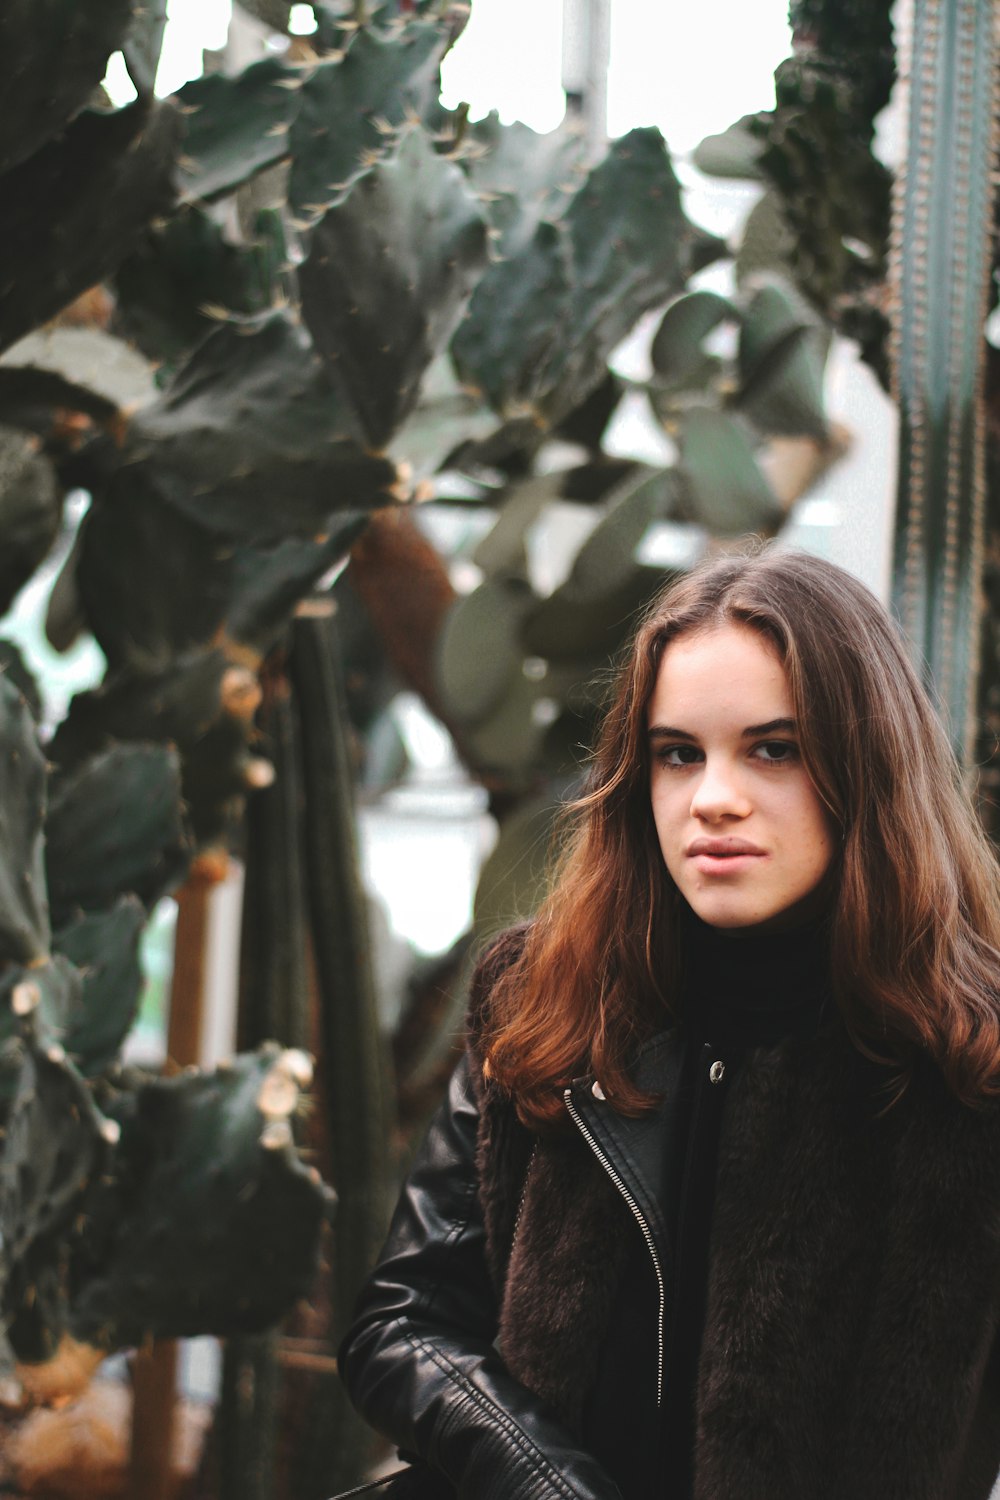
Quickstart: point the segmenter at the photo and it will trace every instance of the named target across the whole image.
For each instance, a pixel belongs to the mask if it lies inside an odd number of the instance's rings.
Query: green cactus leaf
[[[518,579],[499,577],[487,580],[469,594],[457,600],[446,617],[437,646],[436,676],[441,699],[452,721],[465,727],[480,723],[492,713],[510,687],[522,674],[523,652],[520,645],[520,624],[535,600],[529,585]]]
[[[49,551],[58,533],[62,512],[62,494],[51,461],[38,451],[38,444],[25,433],[0,427],[0,613],[7,610],[22,587],[32,576]]]
[[[396,134],[407,119],[422,119],[437,99],[439,91],[439,65],[448,45],[448,34],[434,21],[415,20],[390,36],[364,27],[355,34],[341,59],[320,63],[302,87],[299,109],[288,133],[292,159],[288,192],[290,208],[299,219],[312,219],[322,214],[358,173],[366,169],[392,145]]]
[[[737,310],[728,299],[710,291],[700,290],[681,296],[667,308],[652,343],[650,354],[658,385],[670,389],[704,388],[720,365],[720,360],[706,354],[704,344],[707,337],[725,320],[738,320]]]
[[[43,700],[41,690],[35,677],[29,668],[19,647],[10,640],[0,639],[0,675],[12,684],[16,692],[23,697],[36,724],[41,721],[43,710]]]
[[[461,445],[484,438],[495,429],[497,419],[477,394],[461,386],[456,377],[451,359],[446,353],[432,361],[421,384],[417,405],[395,433],[387,451],[391,457],[411,464],[415,479],[425,478],[450,465],[452,456]]]
[[[77,385],[54,371],[21,366],[0,364],[0,418],[5,423],[42,437],[49,435],[53,426],[53,413],[58,409],[81,413],[100,423],[114,418],[117,409],[114,403]],[[22,340],[14,347],[20,349],[27,340]]]
[[[8,1272],[44,1239],[69,1228],[79,1208],[84,1191],[96,1175],[108,1150],[101,1128],[105,1124],[82,1079],[58,1047],[43,1048],[24,1038],[5,1056],[4,1068],[13,1081],[12,1099],[5,1122],[4,1150],[0,1159],[0,1222],[5,1268]],[[49,1251],[54,1259],[60,1255],[60,1246],[53,1241]],[[12,1309],[6,1296],[4,1310],[8,1317]]]
[[[741,386],[734,403],[764,432],[793,436],[806,435],[821,442],[827,439],[823,383],[826,359],[830,341],[829,333],[809,306],[787,285],[773,278],[756,287],[745,310],[740,335],[738,361]]]
[[[231,594],[226,616],[226,632],[232,640],[251,646],[263,654],[272,646],[300,601],[326,573],[346,558],[350,548],[366,527],[368,518],[365,512],[342,512],[335,517],[327,536],[315,541],[286,540],[269,549],[243,549],[236,554]]]
[[[280,32],[287,32],[290,16],[291,0],[238,0],[241,8],[271,28]]]
[[[763,146],[759,134],[753,128],[761,116],[747,114],[723,132],[706,137],[695,149],[692,156],[693,164],[702,172],[709,176],[752,181],[766,180],[760,162]]]
[[[231,585],[234,551],[157,493],[150,470],[138,467],[115,476],[108,491],[96,498],[81,523],[75,560],[75,586],[88,626],[101,647],[112,672],[126,668],[148,673],[166,669],[177,655],[204,647],[215,635],[224,618]]]
[[[67,4],[62,0],[6,0],[0,11],[0,96],[5,101],[0,124],[0,172],[27,159],[49,139],[61,131],[88,100],[105,75],[108,55],[121,47],[132,15],[132,0],[93,0],[85,6]]]
[[[231,314],[250,315],[263,312],[275,302],[283,286],[286,245],[272,214],[262,215],[257,238],[247,247],[232,245],[210,214],[193,204],[145,230],[131,255],[124,260],[116,273],[116,326],[151,359],[175,367],[216,325],[219,308]]]
[[[53,951],[73,966],[82,979],[80,998],[65,1016],[62,1043],[73,1062],[87,1078],[101,1074],[118,1058],[122,1045],[135,1020],[144,979],[139,957],[139,942],[147,912],[135,896],[125,896],[106,912],[85,913],[53,935]]]
[[[276,311],[255,323],[223,323],[193,354],[158,401],[138,414],[130,430],[119,480],[125,487],[137,471],[181,512],[221,537],[245,544],[270,545],[290,535],[315,536],[336,508],[355,509],[387,503],[397,479],[396,467],[382,456],[368,454],[347,432],[347,420],[341,400],[330,390],[321,363],[304,330],[285,311]]]
[[[149,907],[187,872],[191,851],[181,815],[180,767],[177,751],[165,745],[119,744],[56,779],[46,823],[46,867],[54,922],[61,928],[73,920],[79,910],[95,911],[110,907],[122,893],[134,893]]]
[[[111,114],[83,111],[63,134],[0,177],[7,208],[0,248],[0,349],[7,347],[105,277],[122,261],[142,225],[172,204],[171,170],[180,137],[180,121],[172,109],[161,103],[148,108],[138,102]]]
[[[228,664],[221,648],[184,652],[159,671],[142,673],[124,668],[108,674],[98,688],[73,695],[70,708],[47,747],[50,758],[60,767],[72,767],[107,748],[112,739],[171,741],[187,752],[206,735],[220,714],[220,682]]]
[[[150,1336],[226,1335],[260,1330],[276,1322],[309,1287],[314,1273],[320,1227],[330,1208],[330,1194],[294,1153],[288,1116],[297,1106],[302,1054],[285,1054],[272,1044],[208,1074],[149,1081],[107,1105],[123,1129],[112,1174],[88,1200],[87,1237],[76,1267],[78,1289],[70,1311],[73,1335],[106,1348],[140,1344]]]
[[[549,727],[559,711],[560,704],[552,697],[545,679],[526,675],[522,668],[510,680],[503,694],[487,716],[464,730],[462,744],[464,757],[486,778],[499,776],[525,791],[536,782]]]
[[[27,968],[17,965],[5,968],[0,979],[0,1053],[7,1055],[17,1038],[28,1036],[43,1048],[63,1043],[67,1030],[80,1011],[83,991],[83,977],[66,955],[54,953],[49,959]],[[6,1107],[12,1097],[15,1075],[0,1064],[0,1100]]]
[[[519,121],[503,126],[496,111],[469,127],[467,138],[470,144],[460,158],[482,200],[492,226],[498,234],[497,252],[504,259],[526,247],[541,220],[558,221],[586,174],[586,138],[579,125],[569,119],[556,130],[541,135]]]
[[[690,407],[686,413],[680,431],[681,465],[687,488],[686,508],[692,519],[716,535],[731,536],[753,533],[770,535],[781,525],[784,513],[756,460],[753,441],[747,428],[736,416],[708,407]]]
[[[333,379],[356,413],[361,431],[369,445],[381,449],[416,404],[422,375],[432,359],[445,348],[487,260],[485,223],[460,169],[437,154],[424,131],[415,127],[407,132],[396,154],[360,176],[312,230],[310,254],[299,270],[303,315]]]
[[[4,348],[54,315],[85,290],[107,277],[130,250],[134,237],[147,222],[173,205],[171,172],[179,145],[180,121],[175,111],[163,102],[149,108],[139,102],[113,113],[87,111],[77,117],[63,134],[0,178],[7,209],[0,247],[0,348]]]
[[[46,893],[42,830],[46,785],[46,765],[28,703],[6,674],[0,674],[0,962],[30,965],[48,958],[50,929]]]
[[[235,832],[247,789],[249,724],[222,712],[222,683],[230,664],[220,647],[183,653],[159,671],[143,673],[121,670],[109,675],[97,690],[74,695],[68,712],[47,748],[52,761],[69,769],[102,752],[115,740],[165,740],[177,745],[183,756],[182,795],[196,844],[218,843]]]
[[[664,583],[663,571],[638,561],[639,546],[653,522],[673,516],[682,501],[682,487],[675,470],[652,470],[639,465],[610,499],[608,512],[581,547],[565,582],[526,617],[522,634],[524,650],[555,662],[577,662],[591,660],[604,665],[618,650],[633,625],[636,612],[647,603]]]
[[[571,245],[563,226],[543,220],[517,255],[494,264],[478,283],[467,313],[451,345],[458,373],[467,385],[479,389],[497,412],[516,418],[525,407],[535,410],[556,383],[555,367],[573,331]]]
[[[140,0],[134,9],[130,27],[122,49],[129,75],[140,97],[147,100],[153,97],[157,73],[167,21],[167,0]]]
[[[135,408],[151,400],[155,392],[154,374],[148,360],[118,337],[97,327],[56,326],[34,330],[5,353],[0,361],[0,411],[8,389],[14,398],[20,397],[24,415],[45,412],[45,425],[28,422],[31,428],[47,438],[53,425],[53,408],[64,407],[91,417],[95,423],[110,424],[119,414],[119,408]]]
[[[500,414],[513,417],[529,410],[543,428],[559,422],[605,380],[608,356],[642,314],[681,289],[696,235],[681,208],[679,186],[659,131],[639,128],[617,141],[574,194],[558,226],[542,222],[529,242],[515,255],[494,265],[482,278],[452,346],[461,378],[480,387]]]
[[[558,472],[536,476],[506,486],[502,492],[502,507],[493,527],[476,547],[472,560],[486,575],[526,573],[525,534],[540,516],[547,505],[562,497],[566,474]]]
[[[234,78],[221,73],[207,74],[184,85],[175,96],[183,111],[185,123],[183,154],[178,165],[179,187],[184,198],[209,200],[231,192],[258,173],[284,159],[289,153],[288,129],[298,109],[304,70],[271,57],[252,64]]]
[[[794,257],[795,243],[780,194],[772,189],[765,192],[753,208],[745,222],[735,260],[735,270],[737,285],[741,286],[751,278],[761,274],[786,271]]]

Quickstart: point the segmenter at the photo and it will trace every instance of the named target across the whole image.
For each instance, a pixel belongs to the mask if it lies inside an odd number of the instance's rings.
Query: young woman
[[[712,562],[670,588],[641,626],[604,725],[573,836],[547,901],[535,922],[498,940],[473,981],[468,1051],[404,1190],[385,1249],[342,1350],[342,1374],[359,1409],[415,1463],[393,1494],[483,1500],[988,1500],[1000,1466],[1000,879],[940,727],[885,611],[860,584],[834,566],[798,553],[771,551]]]

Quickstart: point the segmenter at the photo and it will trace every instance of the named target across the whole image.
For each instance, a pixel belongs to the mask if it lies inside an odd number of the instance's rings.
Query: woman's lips
[[[735,875],[746,869],[753,863],[767,856],[765,851],[745,840],[735,839],[710,839],[702,838],[694,841],[687,850],[687,856],[701,873],[717,875],[722,874]]]
[[[765,853],[761,848],[746,840],[731,837],[714,839],[700,838],[692,842],[687,851],[689,858],[707,854],[714,857],[753,856],[760,856]]]

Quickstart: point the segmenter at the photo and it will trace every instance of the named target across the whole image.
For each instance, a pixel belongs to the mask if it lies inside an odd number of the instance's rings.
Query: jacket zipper
[[[662,1266],[655,1242],[647,1221],[633,1195],[587,1126],[573,1102],[571,1089],[565,1088],[564,1093],[564,1102],[573,1121],[602,1167],[622,1197],[641,1230],[651,1257],[657,1281],[659,1298],[659,1311],[657,1335],[658,1360],[657,1379],[657,1407],[662,1407],[665,1363],[664,1330],[666,1310],[666,1290]]]
[[[538,1147],[538,1141],[533,1144],[526,1170],[514,1224],[511,1246],[508,1258],[508,1265],[512,1261],[518,1241],[530,1177]]]

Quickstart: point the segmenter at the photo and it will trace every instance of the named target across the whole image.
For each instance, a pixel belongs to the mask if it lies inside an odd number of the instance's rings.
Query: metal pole
[[[584,128],[590,157],[595,160],[603,156],[607,140],[608,71],[610,55],[611,0],[564,0],[562,74],[568,114],[579,118]]]

